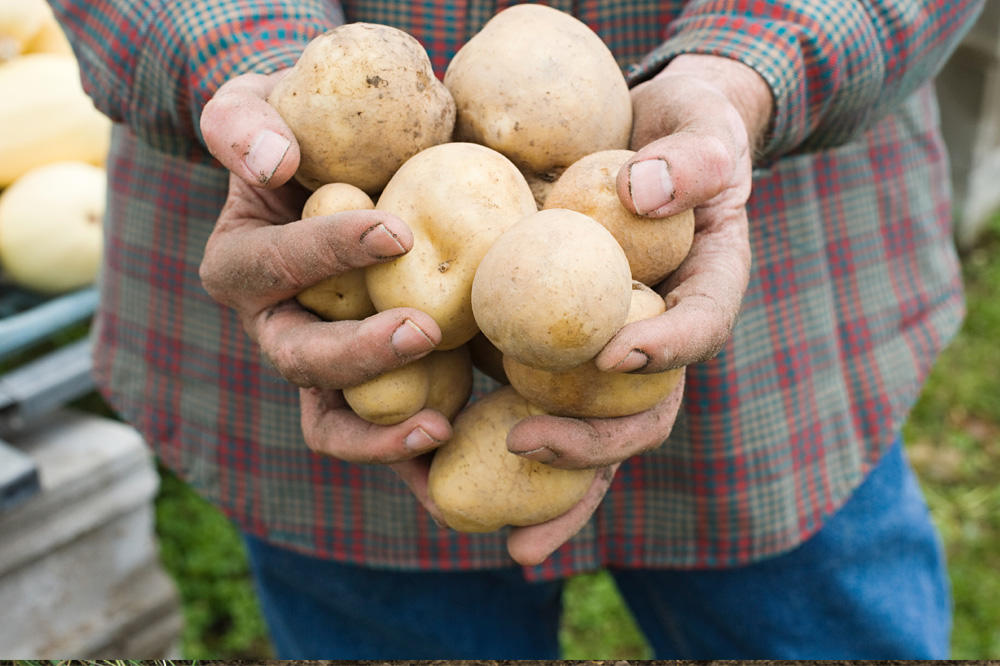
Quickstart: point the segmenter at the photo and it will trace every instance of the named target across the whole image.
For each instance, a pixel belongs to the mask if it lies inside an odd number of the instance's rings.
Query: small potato
[[[322,281],[300,292],[296,297],[299,303],[325,320],[330,321],[363,319],[377,312],[367,293],[363,269],[354,269]],[[313,192],[305,203],[302,214],[304,223],[310,218],[352,210],[374,209],[374,204],[369,196],[357,187],[344,183],[331,183],[322,186]]]
[[[507,434],[520,420],[543,413],[509,387],[501,388],[470,405],[455,420],[452,438],[436,450],[431,465],[428,482],[430,496],[441,512],[447,525],[453,529],[465,532],[491,532],[506,525],[523,526],[537,524],[561,515],[580,501],[593,481],[595,470],[561,470],[509,452],[506,445]]]
[[[348,182],[373,195],[380,191],[403,162],[424,148],[450,140],[455,120],[455,106],[450,94],[434,74],[427,52],[411,35],[390,26],[367,23],[351,23],[336,28],[310,41],[291,71],[277,83],[268,99],[292,130],[301,148],[301,162],[296,177],[311,190],[332,182]]]
[[[578,212],[562,209],[547,209],[524,218],[496,240],[479,265],[472,286],[472,305],[474,316],[484,335],[505,354],[533,367],[551,370],[565,370],[592,359],[625,323],[631,299],[632,281],[627,258],[615,239],[601,224]]]
[[[380,425],[392,425],[403,421],[425,408],[435,409],[451,420],[455,417],[468,400],[472,386],[472,366],[468,348],[462,347],[449,351],[437,351],[406,365],[383,374],[369,381],[343,390],[345,400],[355,413],[367,421]]]
[[[505,355],[503,362],[504,369],[512,387],[530,402],[552,414],[580,418],[604,418],[624,416],[641,412],[651,408],[669,395],[681,379],[685,369],[679,368],[659,373],[643,374],[629,374],[601,372],[591,360],[565,371],[557,372],[535,369]],[[633,282],[632,300],[626,324],[656,316],[665,311],[664,300],[655,291],[638,282]]]
[[[694,211],[688,210],[664,219],[653,219],[632,214],[621,203],[617,193],[616,179],[620,167],[636,153],[629,150],[599,151],[584,157],[568,167],[549,189],[544,204],[544,208],[566,208],[586,214],[601,223],[611,232],[622,247],[629,261],[633,278],[647,285],[655,285],[676,269],[690,251],[694,235]]]
[[[479,263],[495,239],[524,216],[536,211],[533,196],[523,176],[507,158],[484,146],[466,143],[449,143],[426,149],[406,162],[393,177],[379,198],[376,208],[393,213],[408,224],[414,235],[413,247],[408,253],[390,261],[368,267],[365,272],[368,292],[378,311],[401,306],[415,307],[432,316],[441,328],[442,338],[437,349],[452,349],[468,342],[478,331],[471,304],[472,281]]]

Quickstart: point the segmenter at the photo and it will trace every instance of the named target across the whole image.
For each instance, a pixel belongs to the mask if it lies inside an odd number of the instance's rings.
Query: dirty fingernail
[[[414,323],[407,318],[394,332],[391,338],[391,344],[398,355],[404,356],[408,356],[427,351],[436,345],[427,334]]]
[[[632,350],[625,358],[613,367],[613,370],[619,372],[630,372],[642,369],[649,363],[650,359],[647,355],[639,350]]]
[[[244,163],[259,184],[266,185],[273,175],[282,161],[290,145],[290,141],[276,132],[266,129],[259,132],[254,139],[248,152],[244,158]]]
[[[397,235],[391,232],[385,225],[380,223],[365,230],[360,237],[360,242],[373,257],[380,258],[394,257],[405,253],[406,249],[399,240]]]
[[[546,446],[542,446],[529,451],[519,452],[517,454],[537,462],[544,463],[549,463],[555,460],[557,457],[556,453]]]
[[[408,434],[404,441],[404,446],[411,451],[421,451],[429,448],[436,444],[436,441],[432,438],[421,428],[417,427]]]
[[[654,211],[670,202],[674,195],[674,188],[665,161],[661,159],[649,159],[632,164],[629,171],[629,183],[630,193],[634,207],[639,214],[644,214]]]

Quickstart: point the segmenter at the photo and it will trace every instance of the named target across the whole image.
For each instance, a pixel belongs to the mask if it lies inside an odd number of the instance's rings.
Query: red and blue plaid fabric
[[[625,462],[600,509],[581,533],[528,576],[551,577],[604,566],[717,567],[739,565],[790,549],[815,532],[844,501],[895,438],[932,362],[959,326],[963,306],[958,263],[951,242],[948,172],[929,81],[981,7],[978,2],[697,0],[669,2],[581,0],[551,3],[578,16],[602,36],[633,80],[641,80],[680,52],[714,53],[742,60],[760,72],[775,93],[776,114],[755,179],[749,210],[754,266],[742,316],[729,344],[717,358],[689,369],[685,404],[673,435],[660,449]],[[296,392],[263,363],[234,316],[204,294],[197,275],[204,244],[225,198],[227,175],[205,152],[197,131],[200,109],[218,86],[235,74],[290,66],[306,42],[341,20],[379,22],[402,27],[423,42],[439,75],[456,49],[505,3],[367,0],[337,4],[317,0],[53,1],[80,58],[85,87],[117,124],[110,159],[106,257],[95,337],[97,381],[113,406],[140,430],[162,460],[252,534],[305,553],[373,566],[450,569],[509,565],[502,533],[465,536],[436,527],[393,474],[382,467],[347,464],[311,453],[300,440]]]

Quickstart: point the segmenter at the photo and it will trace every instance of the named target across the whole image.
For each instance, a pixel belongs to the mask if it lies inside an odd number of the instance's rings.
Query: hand
[[[657,289],[665,298],[667,310],[663,315],[627,325],[607,344],[595,360],[600,369],[621,372],[655,372],[707,360],[717,354],[727,342],[738,315],[749,278],[751,256],[746,205],[751,189],[752,148],[760,141],[769,124],[773,104],[768,86],[754,71],[739,62],[715,56],[685,55],[676,58],[654,78],[635,87],[632,92],[634,115],[632,148],[638,152],[618,173],[619,198],[630,211],[656,219],[694,208],[695,236],[687,259]]]
[[[405,472],[412,457],[430,450],[451,436],[451,427],[444,415],[426,409],[395,426],[377,427],[357,417],[346,404],[339,389],[356,384],[428,354],[441,339],[440,329],[429,315],[413,308],[390,309],[361,321],[324,322],[298,304],[294,297],[303,289],[330,276],[392,258],[411,250],[414,236],[401,219],[381,211],[350,211],[303,222],[298,219],[308,192],[291,180],[298,164],[299,152],[294,136],[265,98],[279,76],[243,75],[223,85],[202,112],[201,130],[210,152],[231,171],[228,198],[206,246],[200,273],[205,290],[217,301],[234,309],[248,335],[260,346],[263,355],[285,379],[299,387],[303,435],[311,449],[348,461],[368,463],[399,463]]]
[[[712,56],[689,55],[676,58],[658,76],[632,89],[634,120],[631,147],[638,152],[619,172],[617,191],[627,209],[652,218],[666,217],[693,207],[695,214],[695,238],[688,258],[658,289],[669,307],[663,315],[626,326],[610,341],[595,360],[600,369],[612,372],[659,372],[712,358],[726,343],[736,320],[749,277],[750,253],[746,204],[751,188],[752,145],[760,139],[770,121],[771,99],[769,88],[757,74],[740,63]],[[533,417],[518,424],[508,437],[509,450],[560,468],[600,468],[588,495],[566,514],[541,525],[512,530],[507,546],[513,558],[521,564],[539,564],[585,524],[604,496],[621,461],[660,445],[669,435],[681,403],[683,381],[669,397],[646,412],[624,418],[579,420],[546,416]]]

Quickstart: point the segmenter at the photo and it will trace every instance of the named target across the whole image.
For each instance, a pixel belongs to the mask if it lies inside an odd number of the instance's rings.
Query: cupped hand
[[[748,282],[751,257],[746,206],[750,194],[753,149],[770,123],[771,95],[766,83],[752,70],[737,62],[712,56],[687,55],[676,58],[658,75],[632,89],[634,119],[631,148],[637,152],[619,172],[618,191],[625,208],[650,218],[650,222],[693,208],[695,216],[695,236],[688,258],[657,289],[664,297],[668,310],[657,317],[627,325],[608,343],[595,360],[600,369],[612,372],[658,372],[706,360],[718,353],[731,335]],[[658,446],[669,436],[682,400],[683,380],[668,398],[647,411],[627,417],[604,419],[573,419],[539,415],[518,423],[507,438],[510,451],[562,468],[599,468],[588,496],[566,514],[541,525],[511,530],[507,546],[512,557],[521,564],[538,564],[582,528],[604,496],[621,461]]]
[[[326,278],[401,255],[411,249],[414,237],[405,222],[390,214],[375,210],[349,211],[303,221],[299,219],[308,192],[292,180],[300,156],[294,136],[265,98],[281,74],[239,76],[221,87],[202,112],[201,131],[209,151],[230,170],[229,194],[205,249],[199,273],[205,290],[217,301],[235,310],[248,336],[258,344],[264,358],[288,381],[299,387],[302,430],[309,448],[347,461],[367,463],[402,463],[439,445],[451,435],[451,427],[444,415],[427,409],[394,426],[374,426],[356,416],[345,403],[340,390],[427,355],[441,340],[441,331],[431,316],[414,308],[399,308],[381,312],[362,321],[324,322],[297,303],[296,294]]]

